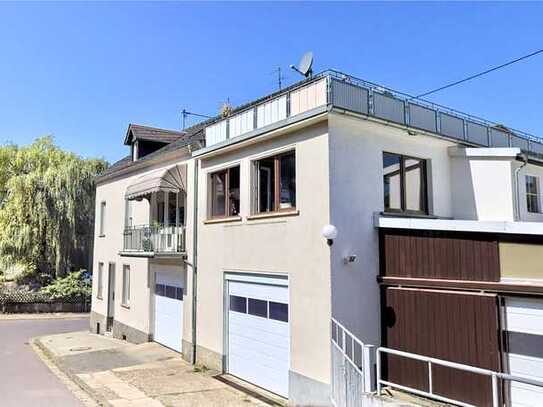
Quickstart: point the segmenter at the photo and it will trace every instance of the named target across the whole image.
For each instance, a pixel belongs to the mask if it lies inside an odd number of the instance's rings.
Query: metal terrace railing
[[[460,400],[455,400],[435,393],[433,385],[433,371],[432,369],[434,365],[448,367],[454,369],[477,374],[489,377],[491,381],[492,391],[492,406],[496,407],[500,406],[500,380],[504,381],[522,383],[526,385],[543,388],[543,381],[535,380],[530,378],[513,375],[480,368],[468,365],[425,356],[408,352],[401,351],[384,347],[379,347],[376,352],[377,382],[377,394],[381,395],[383,385],[387,386],[418,395],[464,407],[477,407]],[[427,367],[428,378],[427,385],[428,391],[417,389],[382,379],[382,370],[381,362],[383,353],[420,361],[426,363]]]
[[[157,225],[144,225],[125,227],[123,234],[123,252],[127,253],[142,254],[146,253],[151,254],[170,254],[183,253],[185,250],[185,230],[184,226],[156,224]]]
[[[333,70],[323,72],[331,79],[331,98],[330,102],[332,106],[341,108],[421,130],[427,131],[448,138],[473,145],[487,147],[517,147],[527,153],[543,157],[543,140],[535,136],[522,131],[507,128],[502,125],[425,100],[417,99],[410,95],[377,85],[373,83]],[[352,93],[351,97],[344,97],[345,93]],[[347,85],[353,88],[346,89]]]
[[[210,146],[229,140],[287,119],[325,106],[343,110],[418,130],[427,132],[465,144],[484,147],[516,147],[533,156],[543,159],[543,140],[527,133],[509,128],[435,103],[415,98],[410,95],[390,89],[378,85],[335,70],[327,70],[312,77],[236,110],[228,118],[211,120],[206,130],[206,145]]]
[[[331,395],[331,400],[334,406],[338,407],[349,406],[361,406],[363,402],[364,393],[371,393],[374,389],[374,365],[374,347],[370,345],[365,345],[340,323],[336,320],[332,318],[331,326],[332,330],[331,350],[332,366]]]

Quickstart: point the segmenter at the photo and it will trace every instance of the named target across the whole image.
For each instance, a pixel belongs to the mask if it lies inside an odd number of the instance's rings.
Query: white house
[[[533,296],[530,303],[543,313],[543,271],[533,266],[524,274],[514,266],[517,257],[537,258],[542,211],[543,143],[517,131],[422,101],[408,101],[400,94],[330,70],[235,109],[228,117],[213,118],[181,133],[130,125],[125,140],[132,154],[111,167],[97,181],[93,297],[91,330],[136,342],[153,340],[183,353],[185,358],[240,378],[289,399],[290,405],[331,405],[332,343],[338,339],[331,327],[332,317],[364,343],[378,346],[398,338],[384,313],[392,291],[402,285],[399,278],[415,290],[455,290],[458,296],[482,289],[477,275],[446,279],[441,264],[430,265],[435,278],[402,276],[405,249],[396,250],[388,242],[399,242],[413,230],[425,232],[412,238],[424,245],[427,237],[447,239],[446,251],[465,241],[468,246],[453,253],[467,253],[481,241],[496,241],[495,255],[502,261],[485,275],[496,286],[484,288],[501,297],[504,292]],[[324,225],[334,225],[338,236],[321,236]],[[521,281],[529,290],[516,289]],[[397,264],[387,260],[400,256]],[[421,260],[422,252],[412,262]]]

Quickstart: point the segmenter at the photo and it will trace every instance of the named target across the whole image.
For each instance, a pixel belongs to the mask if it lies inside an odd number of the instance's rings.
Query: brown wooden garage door
[[[493,370],[500,370],[499,334],[497,297],[493,295],[486,295],[425,290],[394,288],[384,288],[383,330],[385,346],[395,349],[447,360]],[[443,367],[433,366],[433,387],[434,393],[479,406],[492,406],[491,378]],[[389,355],[385,360],[384,371],[390,381],[423,390],[428,391],[428,371],[425,363]]]

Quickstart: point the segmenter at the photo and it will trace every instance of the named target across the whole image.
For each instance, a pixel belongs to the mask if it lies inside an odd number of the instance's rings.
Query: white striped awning
[[[176,166],[154,170],[143,175],[134,180],[127,188],[125,195],[126,200],[132,200],[137,199],[158,191],[174,192],[186,191],[187,165],[176,165]]]

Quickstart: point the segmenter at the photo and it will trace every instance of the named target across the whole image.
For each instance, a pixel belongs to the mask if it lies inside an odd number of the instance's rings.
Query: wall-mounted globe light
[[[333,240],[337,238],[338,232],[337,228],[333,225],[329,224],[323,227],[321,231],[322,236],[327,240],[327,243],[330,247],[333,243]]]

